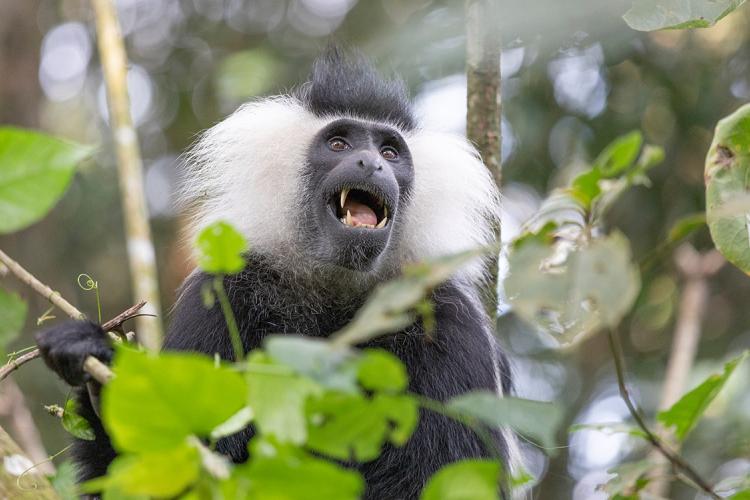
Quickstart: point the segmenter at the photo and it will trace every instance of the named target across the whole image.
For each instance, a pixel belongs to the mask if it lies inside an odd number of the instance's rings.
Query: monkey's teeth
[[[387,219],[388,213],[387,205],[386,207],[384,204],[384,220]]]
[[[379,223],[374,227],[378,228],[382,228],[386,225],[387,221],[387,216],[383,218],[380,223]]]
[[[353,222],[351,214],[349,210],[347,210],[347,212],[345,222],[346,225],[352,226],[354,225]]]
[[[345,188],[341,191],[340,198],[340,205],[343,210],[349,191],[349,188]]]

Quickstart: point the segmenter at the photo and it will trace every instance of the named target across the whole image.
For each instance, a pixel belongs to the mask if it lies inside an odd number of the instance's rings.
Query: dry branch
[[[160,316],[160,301],[154,248],[149,227],[142,172],[143,167],[137,134],[132,122],[127,85],[127,57],[116,11],[112,0],[91,0],[95,12],[98,45],[107,92],[110,125],[116,146],[119,183],[124,213],[128,254],[134,295],[147,301],[153,314]],[[162,332],[159,320],[138,318],[136,330],[139,342],[149,350],[157,351],[161,345]]]

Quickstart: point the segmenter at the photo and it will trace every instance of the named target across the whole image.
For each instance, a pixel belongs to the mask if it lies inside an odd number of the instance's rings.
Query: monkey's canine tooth
[[[375,227],[378,228],[383,228],[386,224],[388,219],[386,215],[381,221],[381,222],[376,225]]]
[[[340,198],[340,205],[343,210],[349,191],[349,188],[345,188],[341,191]]]
[[[346,219],[345,223],[349,226],[353,226],[353,222],[351,214],[349,210],[347,210]]]

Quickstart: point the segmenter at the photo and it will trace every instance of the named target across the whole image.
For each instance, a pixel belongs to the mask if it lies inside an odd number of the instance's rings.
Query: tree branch
[[[73,319],[84,319],[85,315],[65,300],[62,296],[40,281],[0,249],[0,260],[14,275],[67,314]],[[145,306],[146,301],[142,301],[127,309],[102,325],[102,329],[106,332],[121,330],[122,324],[129,319],[136,316],[138,311]],[[84,370],[101,383],[105,383],[112,378],[112,371],[100,361],[92,357],[88,357],[84,363]],[[24,364],[39,357],[40,353],[38,349],[29,352],[10,361],[0,368],[0,381]],[[120,339],[116,335],[115,339]]]
[[[112,0],[91,0],[96,19],[97,40],[107,92],[109,111],[109,120],[117,150],[119,184],[125,219],[127,245],[134,295],[147,301],[153,314],[159,315],[160,301],[154,248],[148,221],[148,213],[145,197],[142,173],[143,167],[137,134],[132,122],[127,85],[127,59],[118,19]],[[139,317],[136,330],[139,342],[149,350],[156,351],[161,347],[162,334],[160,322]]]
[[[624,359],[619,342],[613,330],[608,330],[609,345],[613,356],[620,395],[624,401],[632,417],[638,426],[642,430],[650,444],[667,460],[675,467],[680,470],[703,491],[714,500],[721,500],[720,496],[713,490],[712,486],[677,453],[671,450],[646,424],[640,411],[633,402],[625,382],[625,374]]]

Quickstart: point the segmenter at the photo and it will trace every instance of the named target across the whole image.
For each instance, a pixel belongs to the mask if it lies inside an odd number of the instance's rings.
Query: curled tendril
[[[98,290],[98,284],[89,274],[83,273],[78,275],[77,280],[78,286],[83,290],[87,291],[94,290]],[[82,283],[82,279],[84,280]]]

